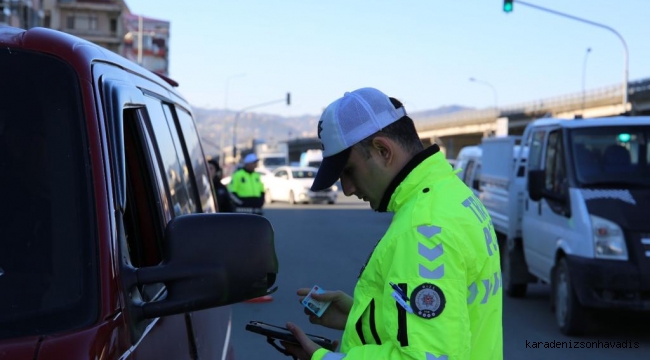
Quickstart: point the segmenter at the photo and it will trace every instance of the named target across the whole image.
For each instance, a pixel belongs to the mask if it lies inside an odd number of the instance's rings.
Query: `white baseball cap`
[[[349,157],[351,147],[401,118],[407,115],[403,107],[396,109],[387,95],[374,88],[362,88],[351,92],[346,92],[343,97],[335,101],[326,108],[322,115],[318,124],[318,136],[321,141],[323,153],[323,159],[311,188],[312,192],[325,189],[331,186],[338,180]]]
[[[248,164],[253,163],[259,161],[258,157],[253,153],[246,155],[244,159],[244,164]]]

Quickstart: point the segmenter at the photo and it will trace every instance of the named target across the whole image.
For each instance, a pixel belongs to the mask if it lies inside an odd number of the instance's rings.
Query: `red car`
[[[230,304],[265,295],[274,284],[278,268],[271,226],[263,216],[218,213],[204,155],[189,105],[176,90],[177,84],[87,41],[50,29],[36,28],[28,30],[0,26],[0,359],[232,359],[230,339]]]

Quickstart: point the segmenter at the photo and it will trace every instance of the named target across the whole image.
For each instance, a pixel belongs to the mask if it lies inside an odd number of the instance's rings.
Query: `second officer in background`
[[[252,213],[262,215],[262,208],[264,204],[265,193],[263,184],[259,173],[254,170],[258,164],[259,160],[255,154],[248,154],[244,159],[244,166],[232,174],[231,180],[228,186],[234,206],[234,212],[241,212]]]

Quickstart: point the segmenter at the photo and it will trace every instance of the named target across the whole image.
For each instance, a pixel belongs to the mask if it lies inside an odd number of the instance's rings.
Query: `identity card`
[[[306,296],[302,301],[303,306],[304,306],[312,312],[318,317],[320,318],[325,311],[331,303],[331,301],[327,302],[323,302],[314,299],[310,296],[314,293],[319,294],[325,293],[325,290],[316,285],[315,285]]]

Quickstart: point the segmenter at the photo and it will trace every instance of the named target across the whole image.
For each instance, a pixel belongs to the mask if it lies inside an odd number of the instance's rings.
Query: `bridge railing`
[[[416,115],[412,116],[417,130],[422,131],[443,128],[451,126],[458,126],[479,124],[493,122],[501,115],[499,109],[493,108],[487,108],[489,109],[466,110],[462,110],[457,112],[435,116],[420,118]]]
[[[613,85],[582,92],[578,92],[570,94],[511,105],[498,108],[491,108],[471,110],[465,110],[452,113],[434,116],[420,117],[413,115],[413,120],[418,131],[432,130],[454,126],[474,125],[493,122],[500,117],[527,117],[531,118],[540,117],[550,113],[566,112],[605,106],[618,105],[622,101],[621,85]],[[629,83],[628,90],[630,102],[642,94],[650,98],[650,78]]]
[[[622,99],[622,92],[619,84],[601,88],[593,89],[584,93],[580,92],[517,104],[505,107],[501,111],[503,116],[515,114],[538,114],[553,113],[578,110],[596,107],[620,104]]]

